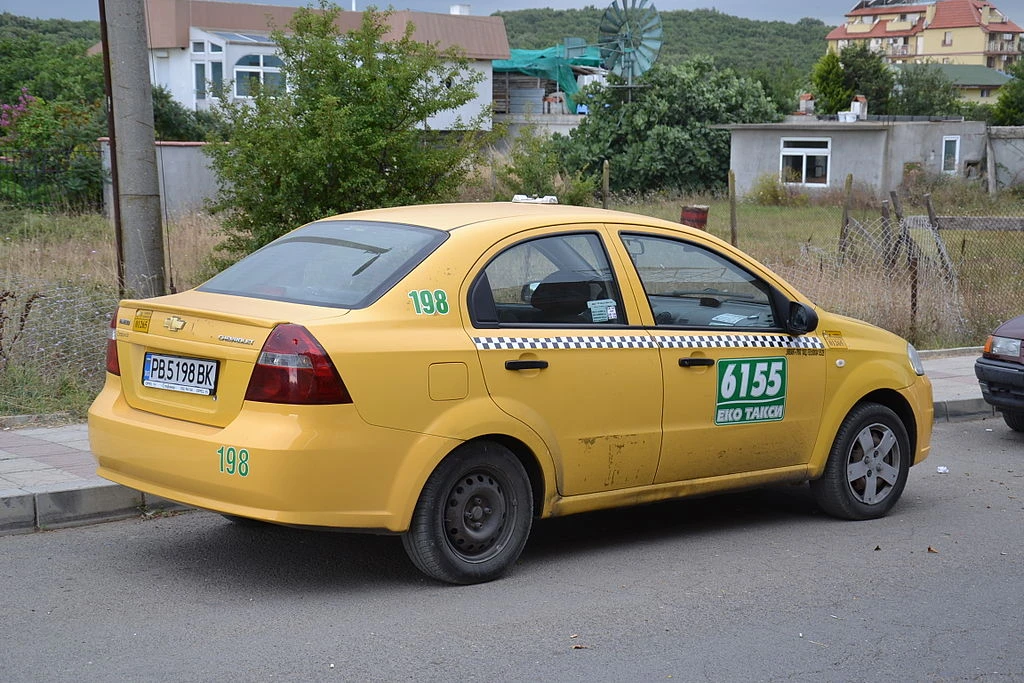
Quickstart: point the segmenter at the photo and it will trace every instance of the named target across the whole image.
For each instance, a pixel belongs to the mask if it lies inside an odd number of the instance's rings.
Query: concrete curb
[[[183,511],[191,508],[160,497],[144,493],[100,479],[75,485],[53,485],[52,490],[29,493],[18,491],[0,491],[0,535],[20,534],[136,517],[161,512]]]
[[[953,422],[970,420],[988,417],[993,418],[998,417],[998,412],[981,398],[975,399],[963,399],[948,401],[938,401],[934,403],[935,417],[935,422]]]

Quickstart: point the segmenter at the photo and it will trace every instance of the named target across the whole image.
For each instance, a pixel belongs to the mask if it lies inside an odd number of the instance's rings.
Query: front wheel
[[[425,485],[413,514],[409,530],[402,537],[405,551],[417,568],[432,578],[455,584],[481,583],[498,578],[508,570],[520,555],[532,527],[533,505],[531,486],[524,467],[511,451],[497,443],[481,442],[467,445],[455,451],[439,464]]]
[[[1016,410],[1002,409],[1002,414],[1004,421],[1009,428],[1018,432],[1024,432],[1024,410]]]
[[[882,517],[893,507],[901,495],[906,483],[911,459],[910,447],[906,427],[895,413],[883,405],[872,403],[864,403],[855,407],[842,423],[835,438],[822,478],[811,482],[811,490],[819,506],[827,513],[840,518],[858,520]]]

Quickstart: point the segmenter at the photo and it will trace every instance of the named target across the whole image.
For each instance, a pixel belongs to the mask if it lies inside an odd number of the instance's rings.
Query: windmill
[[[648,4],[647,0],[613,0],[612,4],[607,8],[600,23],[598,44],[605,67],[626,81],[627,87],[632,87],[634,81],[655,63],[662,44],[662,23],[660,15],[653,4]]]

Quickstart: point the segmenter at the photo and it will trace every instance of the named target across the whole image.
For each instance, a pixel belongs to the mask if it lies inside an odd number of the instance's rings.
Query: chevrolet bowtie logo
[[[186,321],[176,316],[172,316],[165,319],[163,326],[167,329],[173,332],[177,332],[183,329],[186,323]]]

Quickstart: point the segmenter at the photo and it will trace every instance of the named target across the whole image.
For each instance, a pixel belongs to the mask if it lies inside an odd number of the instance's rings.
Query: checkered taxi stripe
[[[822,339],[812,336],[800,336],[752,334],[748,335],[727,334],[723,335],[611,336],[564,336],[545,338],[511,337],[473,337],[477,350],[578,349],[639,348],[786,348],[821,349],[825,347]]]

